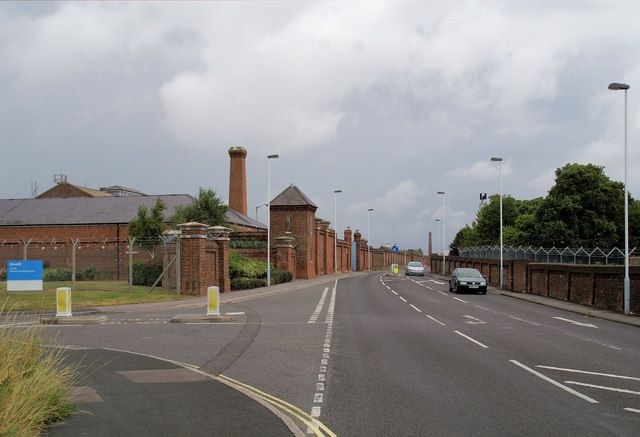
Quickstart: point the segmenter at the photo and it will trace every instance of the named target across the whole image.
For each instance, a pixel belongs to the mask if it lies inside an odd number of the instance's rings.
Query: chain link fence
[[[624,264],[624,250],[617,248],[608,249],[592,248],[573,248],[569,247],[561,248],[547,248],[521,247],[505,246],[503,249],[503,258],[506,260],[527,260],[536,262],[559,263],[581,264],[590,265],[620,265]],[[466,257],[492,259],[500,259],[500,245],[494,246],[478,246],[466,248],[458,248],[459,256]],[[633,255],[636,251],[635,247],[629,251],[629,256]]]

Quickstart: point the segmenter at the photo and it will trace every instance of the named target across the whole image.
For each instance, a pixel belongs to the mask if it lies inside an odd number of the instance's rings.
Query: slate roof
[[[0,226],[76,225],[89,224],[126,224],[137,215],[139,206],[154,207],[157,198],[161,198],[167,206],[164,216],[168,218],[174,215],[176,207],[190,204],[195,200],[192,196],[184,194],[133,196],[114,196],[91,198],[84,197],[29,199],[0,199]],[[235,211],[227,210],[227,221],[232,224],[260,229],[267,229],[265,225]]]
[[[101,187],[99,190],[102,192],[123,191],[140,195],[146,195],[146,194],[138,190],[124,186],[118,185],[114,185],[106,187]]]
[[[317,205],[315,205],[296,185],[291,185],[282,192],[271,201],[271,206],[309,206],[313,207],[317,209]]]

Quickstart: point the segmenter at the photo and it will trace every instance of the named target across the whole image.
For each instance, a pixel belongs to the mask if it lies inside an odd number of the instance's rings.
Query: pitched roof
[[[104,192],[123,191],[135,194],[142,195],[146,195],[146,194],[136,189],[130,188],[125,186],[117,185],[111,185],[113,186],[104,187],[100,187],[99,191]]]
[[[178,206],[191,204],[194,200],[192,196],[185,194],[173,194],[171,195],[143,196],[131,196],[81,197],[29,199],[0,199],[0,226],[43,225],[113,224],[126,224],[137,215],[139,206],[151,208],[155,205],[156,199],[161,198],[168,207],[164,214],[167,219],[173,216]],[[228,223],[258,229],[267,229],[266,225],[232,210],[228,210],[226,216]]]
[[[317,209],[317,205],[314,204],[296,185],[291,185],[283,191],[271,201],[271,206],[309,206],[313,207]]]
[[[75,185],[65,181],[57,184],[37,196],[37,198],[67,197],[78,197],[78,195],[73,193],[73,190],[82,192],[83,193],[90,197],[109,197],[113,195],[110,193],[91,188]]]
[[[172,217],[177,206],[191,204],[195,198],[186,194],[176,194],[174,195],[142,196],[123,196],[50,198],[20,199],[0,199],[0,226],[41,225],[111,224],[125,224],[135,217],[140,206],[153,207],[157,198],[161,198],[167,206],[164,217]]]

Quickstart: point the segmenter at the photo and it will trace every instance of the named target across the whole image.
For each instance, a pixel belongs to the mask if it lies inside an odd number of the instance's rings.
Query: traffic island
[[[231,322],[235,321],[235,317],[224,315],[213,315],[191,314],[185,315],[177,315],[173,317],[170,321],[172,323],[220,323]]]
[[[108,320],[106,316],[102,315],[84,315],[80,316],[61,317],[53,316],[44,316],[40,317],[40,324],[57,325],[75,325],[94,324],[98,324],[106,322]]]

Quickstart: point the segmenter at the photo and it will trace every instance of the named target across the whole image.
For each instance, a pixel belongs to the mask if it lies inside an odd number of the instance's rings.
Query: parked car
[[[405,276],[414,275],[424,276],[425,272],[424,266],[420,262],[416,262],[412,261],[407,264],[405,268]]]
[[[449,291],[452,291],[456,293],[463,291],[480,292],[484,295],[487,291],[487,285],[486,280],[478,270],[473,268],[458,268],[453,271],[449,281]]]

